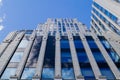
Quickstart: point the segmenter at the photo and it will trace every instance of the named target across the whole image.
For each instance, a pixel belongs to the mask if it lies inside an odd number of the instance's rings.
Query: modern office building
[[[80,22],[77,21],[77,19],[49,19],[43,24],[39,24],[38,27],[34,30],[21,30],[12,32],[8,34],[8,35],[3,41],[0,45],[0,80],[113,80],[120,79],[120,42],[119,40],[117,41],[112,38],[110,33],[106,33],[105,37],[104,35],[97,34],[92,31],[88,30],[86,26]]]
[[[91,24],[91,29],[98,34],[105,34],[103,33],[108,31],[112,33],[113,34],[120,35],[120,0],[101,0],[103,1],[99,0],[93,0],[92,10],[92,14],[91,19],[92,19]]]

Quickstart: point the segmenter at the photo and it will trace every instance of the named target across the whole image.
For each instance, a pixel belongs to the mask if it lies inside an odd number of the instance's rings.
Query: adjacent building
[[[110,34],[112,33],[101,34],[97,34],[92,30],[88,30],[87,27],[76,19],[48,19],[47,22],[38,25],[36,29],[32,30],[24,30],[14,31],[8,34],[8,35],[3,41],[0,45],[0,80],[110,80],[108,79],[113,80],[120,79],[120,42],[119,38],[117,38],[118,40],[111,38],[114,36]]]
[[[91,23],[91,29],[98,34],[105,34],[103,33],[109,31],[113,34],[115,34],[120,35],[120,0],[101,0],[103,1],[99,0],[93,0],[92,10]]]

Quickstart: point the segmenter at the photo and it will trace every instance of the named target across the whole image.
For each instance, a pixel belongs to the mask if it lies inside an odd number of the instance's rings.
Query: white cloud
[[[0,8],[2,5],[2,0],[0,0]]]
[[[4,26],[2,25],[0,25],[0,31],[3,30]]]

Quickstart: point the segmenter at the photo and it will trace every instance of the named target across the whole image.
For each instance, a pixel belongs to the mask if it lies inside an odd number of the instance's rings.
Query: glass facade
[[[29,40],[29,36],[24,36],[24,37],[21,41],[18,47],[19,48],[26,48],[28,44]]]
[[[6,68],[6,69],[1,77],[2,80],[8,79],[9,80],[11,76],[15,75],[16,68]]]
[[[33,44],[32,48],[30,52],[30,54],[28,58],[27,63],[28,63],[27,66],[30,66],[36,64],[38,60],[39,54],[40,49],[42,41],[42,36],[37,36]]]
[[[99,49],[94,40],[91,36],[86,36],[86,38],[87,40],[93,55],[95,59],[100,70],[102,75],[106,77],[108,79],[115,79],[115,78],[107,63]],[[92,45],[92,46],[91,47],[91,45]],[[111,76],[111,77],[110,78],[110,76]]]
[[[20,62],[21,59],[23,55],[23,52],[15,52],[11,60],[9,61],[12,62]]]
[[[48,37],[49,39],[47,41],[46,49],[45,54],[43,67],[42,74],[42,80],[49,79],[54,79],[54,75],[55,63],[55,36],[50,36]],[[46,75],[46,73],[47,73],[47,74]]]
[[[61,39],[60,44],[61,42],[60,46],[61,44],[61,57],[62,71],[62,77],[64,80],[71,79],[75,79],[74,74],[72,61],[70,49],[68,37],[66,36],[62,36]]]
[[[74,42],[77,54],[78,60],[79,60],[79,64],[81,69],[82,74],[86,80],[89,79],[95,80],[95,77],[93,72],[88,58],[86,52],[82,43],[82,39],[81,41],[80,36],[74,36],[73,39],[74,37]],[[77,45],[76,43],[77,41]],[[79,45],[79,46],[78,47],[78,45]]]
[[[30,79],[31,80],[33,77],[35,73],[35,68],[25,68],[22,75],[21,79]]]
[[[119,71],[114,73],[112,68],[118,68],[118,70],[120,70],[120,59],[119,55],[113,45],[111,45],[110,34],[106,34],[108,35],[107,37],[102,34],[97,35],[97,34],[91,35],[94,33],[91,31],[86,29],[85,25],[84,25],[78,22],[78,24],[76,19],[74,20],[68,19],[70,20],[64,19],[60,20],[55,20],[55,27],[58,23],[58,30],[63,34],[59,34],[57,30],[57,28],[51,29],[50,30],[52,31],[48,31],[48,38],[45,31],[43,30],[49,30],[50,26],[52,28],[51,26],[44,24],[42,29],[40,25],[40,29],[36,30],[35,30],[37,34],[36,33],[35,38],[33,41],[32,45],[29,50],[27,46],[29,41],[30,35],[32,34],[32,30],[27,30],[27,31],[23,37],[19,44],[15,49],[14,51],[10,52],[9,52],[12,47],[6,47],[10,49],[6,49],[5,54],[3,52],[3,54],[0,58],[0,80],[8,80],[13,78],[13,76],[17,76],[20,77],[19,80],[32,80],[34,76],[34,78],[41,78],[40,80],[53,80],[57,78],[59,78],[63,80],[76,80],[76,77],[79,77],[80,74],[77,72],[75,72],[75,67],[80,68],[78,71],[80,70],[81,76],[83,76],[85,80],[96,80],[95,74],[96,69],[93,72],[93,69],[98,66],[99,69],[101,73],[100,77],[101,76],[105,76],[107,80],[120,80],[115,78],[116,75],[120,74]],[[92,21],[93,25],[93,27],[96,26],[96,30],[98,29],[100,32],[100,29],[106,27],[98,20],[96,15],[93,15],[93,17],[96,22]],[[108,55],[111,59],[115,65],[111,65],[109,61],[107,61],[106,57],[103,52],[99,48],[102,46],[95,43],[99,41],[102,44]],[[91,58],[88,51],[87,50],[91,50],[93,57],[97,64],[97,66],[96,65],[92,66]],[[56,60],[59,56],[55,56],[58,48],[60,49],[60,56],[61,63],[60,66],[58,60]],[[42,66],[38,67],[37,64],[39,64],[38,59],[39,58],[43,57],[41,58],[43,58]],[[58,45],[56,47],[56,39],[60,35],[60,48]],[[59,69],[55,67],[59,66],[60,70],[60,76],[57,75],[59,74],[54,72]],[[84,30],[84,33],[75,31],[75,29],[79,31],[79,27],[83,28],[82,31]],[[115,43],[116,47],[119,47],[119,42],[115,41],[111,43]],[[21,71],[21,73],[19,74],[15,71],[18,70],[18,66]],[[99,21],[99,25],[103,25],[101,28],[95,23]],[[24,52],[27,48],[29,51],[28,55]],[[36,72],[36,68],[41,68],[40,72]],[[47,40],[43,40],[43,36],[47,36]],[[74,40],[70,39],[69,41],[68,37],[69,37],[72,36]],[[71,55],[71,51],[75,49],[75,53],[72,53],[72,55]],[[73,65],[73,61],[76,61],[76,58],[78,62],[75,62],[74,67]],[[54,19],[52,19],[53,23],[52,21],[52,26],[54,26]],[[99,38],[94,39],[93,37],[95,35]],[[70,43],[72,40],[73,44],[71,46]],[[20,66],[20,62],[24,64]],[[46,46],[44,51],[43,47]],[[58,63],[57,65],[55,65],[55,62]],[[46,45],[44,45],[44,42],[46,42]],[[22,55],[26,54],[26,57]],[[105,37],[108,38],[106,41]],[[13,40],[9,43],[11,44]],[[37,75],[41,75],[37,77],[36,77]],[[51,21],[48,21],[48,23],[51,22]],[[40,53],[43,52],[43,55]],[[99,74],[97,73],[96,73],[97,76]],[[57,31],[58,34],[56,34]],[[85,42],[85,44],[82,43]],[[79,66],[79,67],[76,66],[80,65]],[[18,33],[19,35],[19,30]],[[88,43],[88,48],[87,46]],[[0,51],[1,53],[1,48]]]

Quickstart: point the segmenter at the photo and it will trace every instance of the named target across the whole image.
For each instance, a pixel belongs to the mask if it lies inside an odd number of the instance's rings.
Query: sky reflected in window
[[[33,75],[34,77],[35,72],[35,68],[25,68],[23,73],[21,79],[32,79]]]
[[[74,73],[73,68],[62,68],[62,78],[65,79],[74,79]]]
[[[43,68],[42,77],[43,78],[54,78],[54,68]]]
[[[3,79],[9,79],[11,77],[9,76],[15,75],[16,68],[6,68],[6,69],[3,74],[1,78],[1,79],[5,80]]]
[[[15,52],[10,62],[20,62],[21,59],[23,55],[23,52]]]

